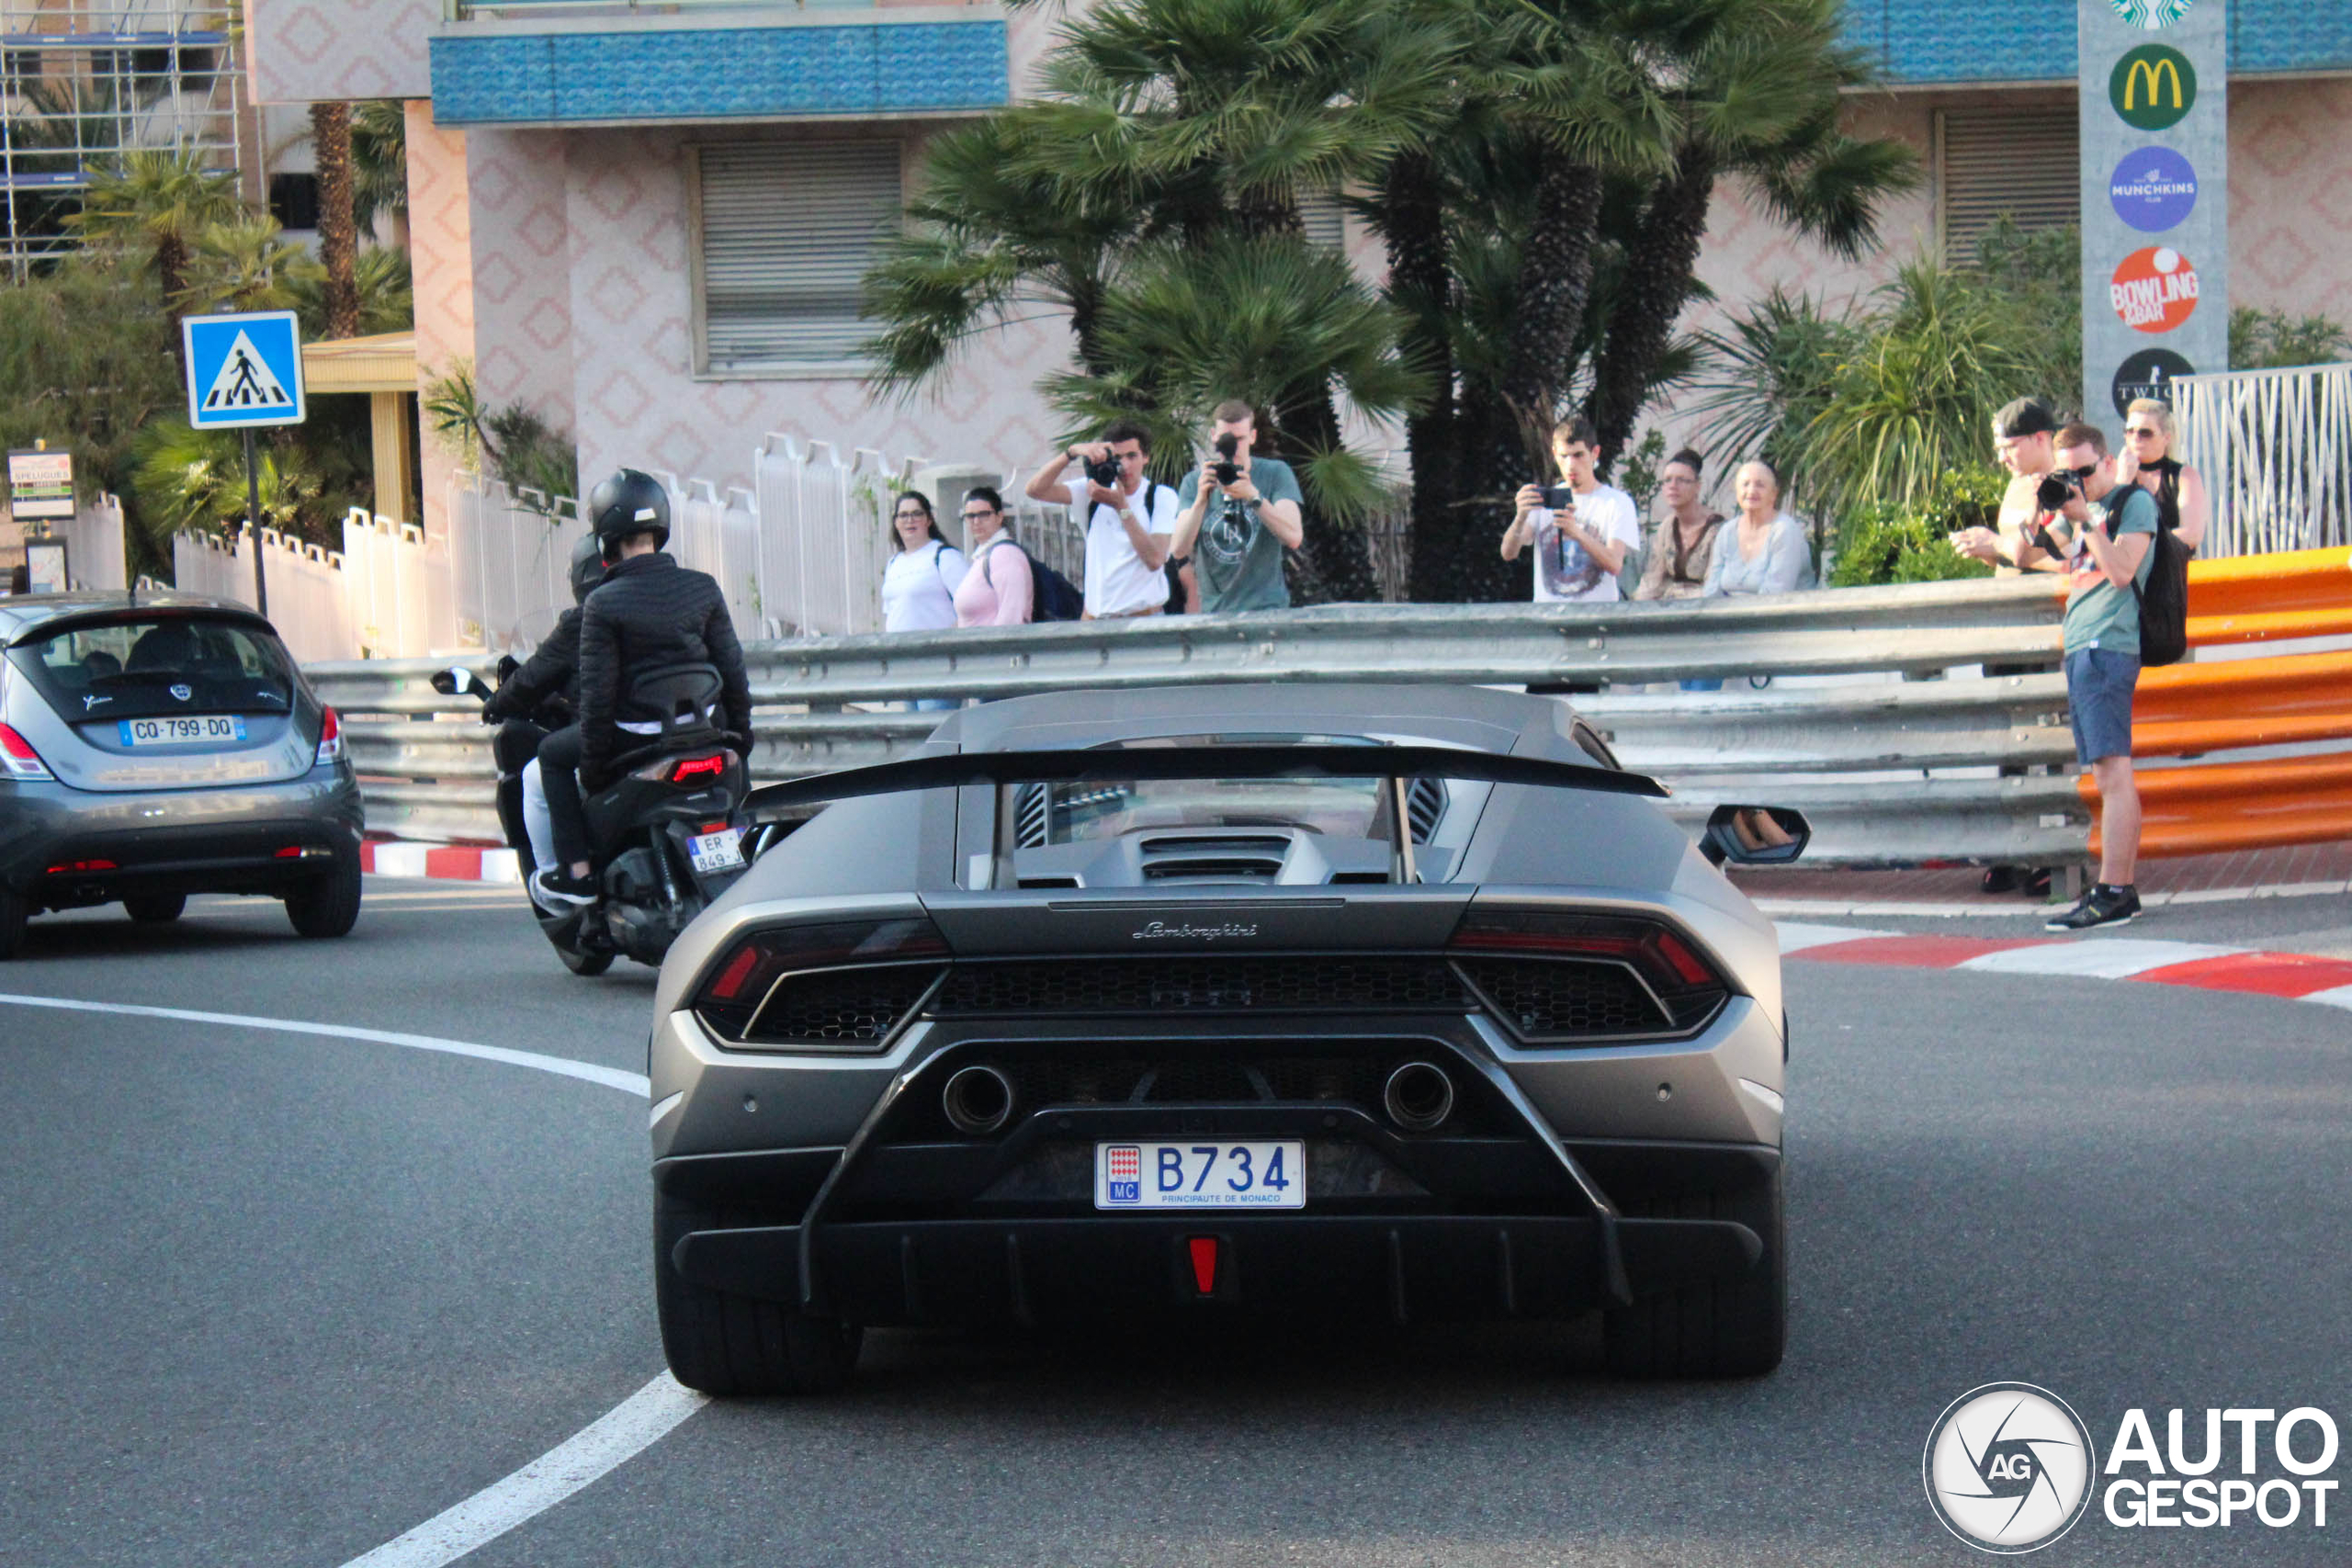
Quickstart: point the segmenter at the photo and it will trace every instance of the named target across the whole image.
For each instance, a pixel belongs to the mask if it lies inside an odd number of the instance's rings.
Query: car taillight
[[[1458,965],[1496,1016],[1521,1038],[1532,1042],[1564,1042],[1680,1032],[1696,1029],[1713,1016],[1733,988],[1689,940],[1661,921],[1637,917],[1520,908],[1471,909],[1449,943]]]
[[[747,932],[711,967],[693,1003],[697,1013],[723,1037],[741,1043],[838,1049],[877,1049],[936,980],[948,946],[930,921],[916,918],[773,928]]]
[[[45,874],[51,876],[111,872],[119,869],[118,863],[107,859],[86,859],[54,864],[48,867]]]
[[[4,761],[8,774],[13,777],[27,780],[51,780],[54,776],[29,743],[15,728],[0,723],[0,761]]]
[[[328,765],[341,759],[344,754],[344,745],[341,738],[338,716],[330,705],[322,708],[322,732],[315,754],[314,765]]]
[[[715,754],[710,756],[682,759],[675,763],[669,774],[669,783],[683,784],[698,779],[717,779],[724,775],[727,761],[725,754]]]

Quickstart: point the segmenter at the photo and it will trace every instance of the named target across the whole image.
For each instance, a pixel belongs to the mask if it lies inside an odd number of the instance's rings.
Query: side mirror
[[[1810,840],[1810,828],[1801,812],[1786,807],[1727,805],[1717,807],[1711,815],[1698,848],[1714,866],[1728,863],[1749,865],[1785,864],[1798,860]]]
[[[434,673],[430,678],[430,684],[437,694],[447,696],[477,694],[480,684],[471,671],[462,667],[453,667]]]

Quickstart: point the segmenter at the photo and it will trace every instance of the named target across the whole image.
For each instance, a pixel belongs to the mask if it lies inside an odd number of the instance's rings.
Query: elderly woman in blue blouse
[[[1719,531],[1702,591],[1702,597],[1781,593],[1816,586],[1804,525],[1780,508],[1780,480],[1773,468],[1759,460],[1742,464],[1735,477],[1736,519]]]

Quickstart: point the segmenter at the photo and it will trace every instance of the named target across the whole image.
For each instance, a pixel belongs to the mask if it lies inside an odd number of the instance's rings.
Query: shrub
[[[1966,527],[1994,525],[2007,480],[2000,470],[1985,464],[1961,468],[1946,468],[1918,500],[1908,505],[1882,500],[1859,510],[1838,528],[1829,585],[1841,587],[1957,580],[1992,575],[1991,567],[1959,553],[1947,536]]]

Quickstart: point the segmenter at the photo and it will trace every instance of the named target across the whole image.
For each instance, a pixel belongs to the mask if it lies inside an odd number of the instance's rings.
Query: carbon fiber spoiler
[[[1183,745],[969,752],[920,757],[781,782],[752,790],[746,808],[765,811],[908,791],[989,784],[1125,782],[1128,780],[1441,778],[1667,798],[1670,791],[1648,775],[1584,764],[1431,745]]]

